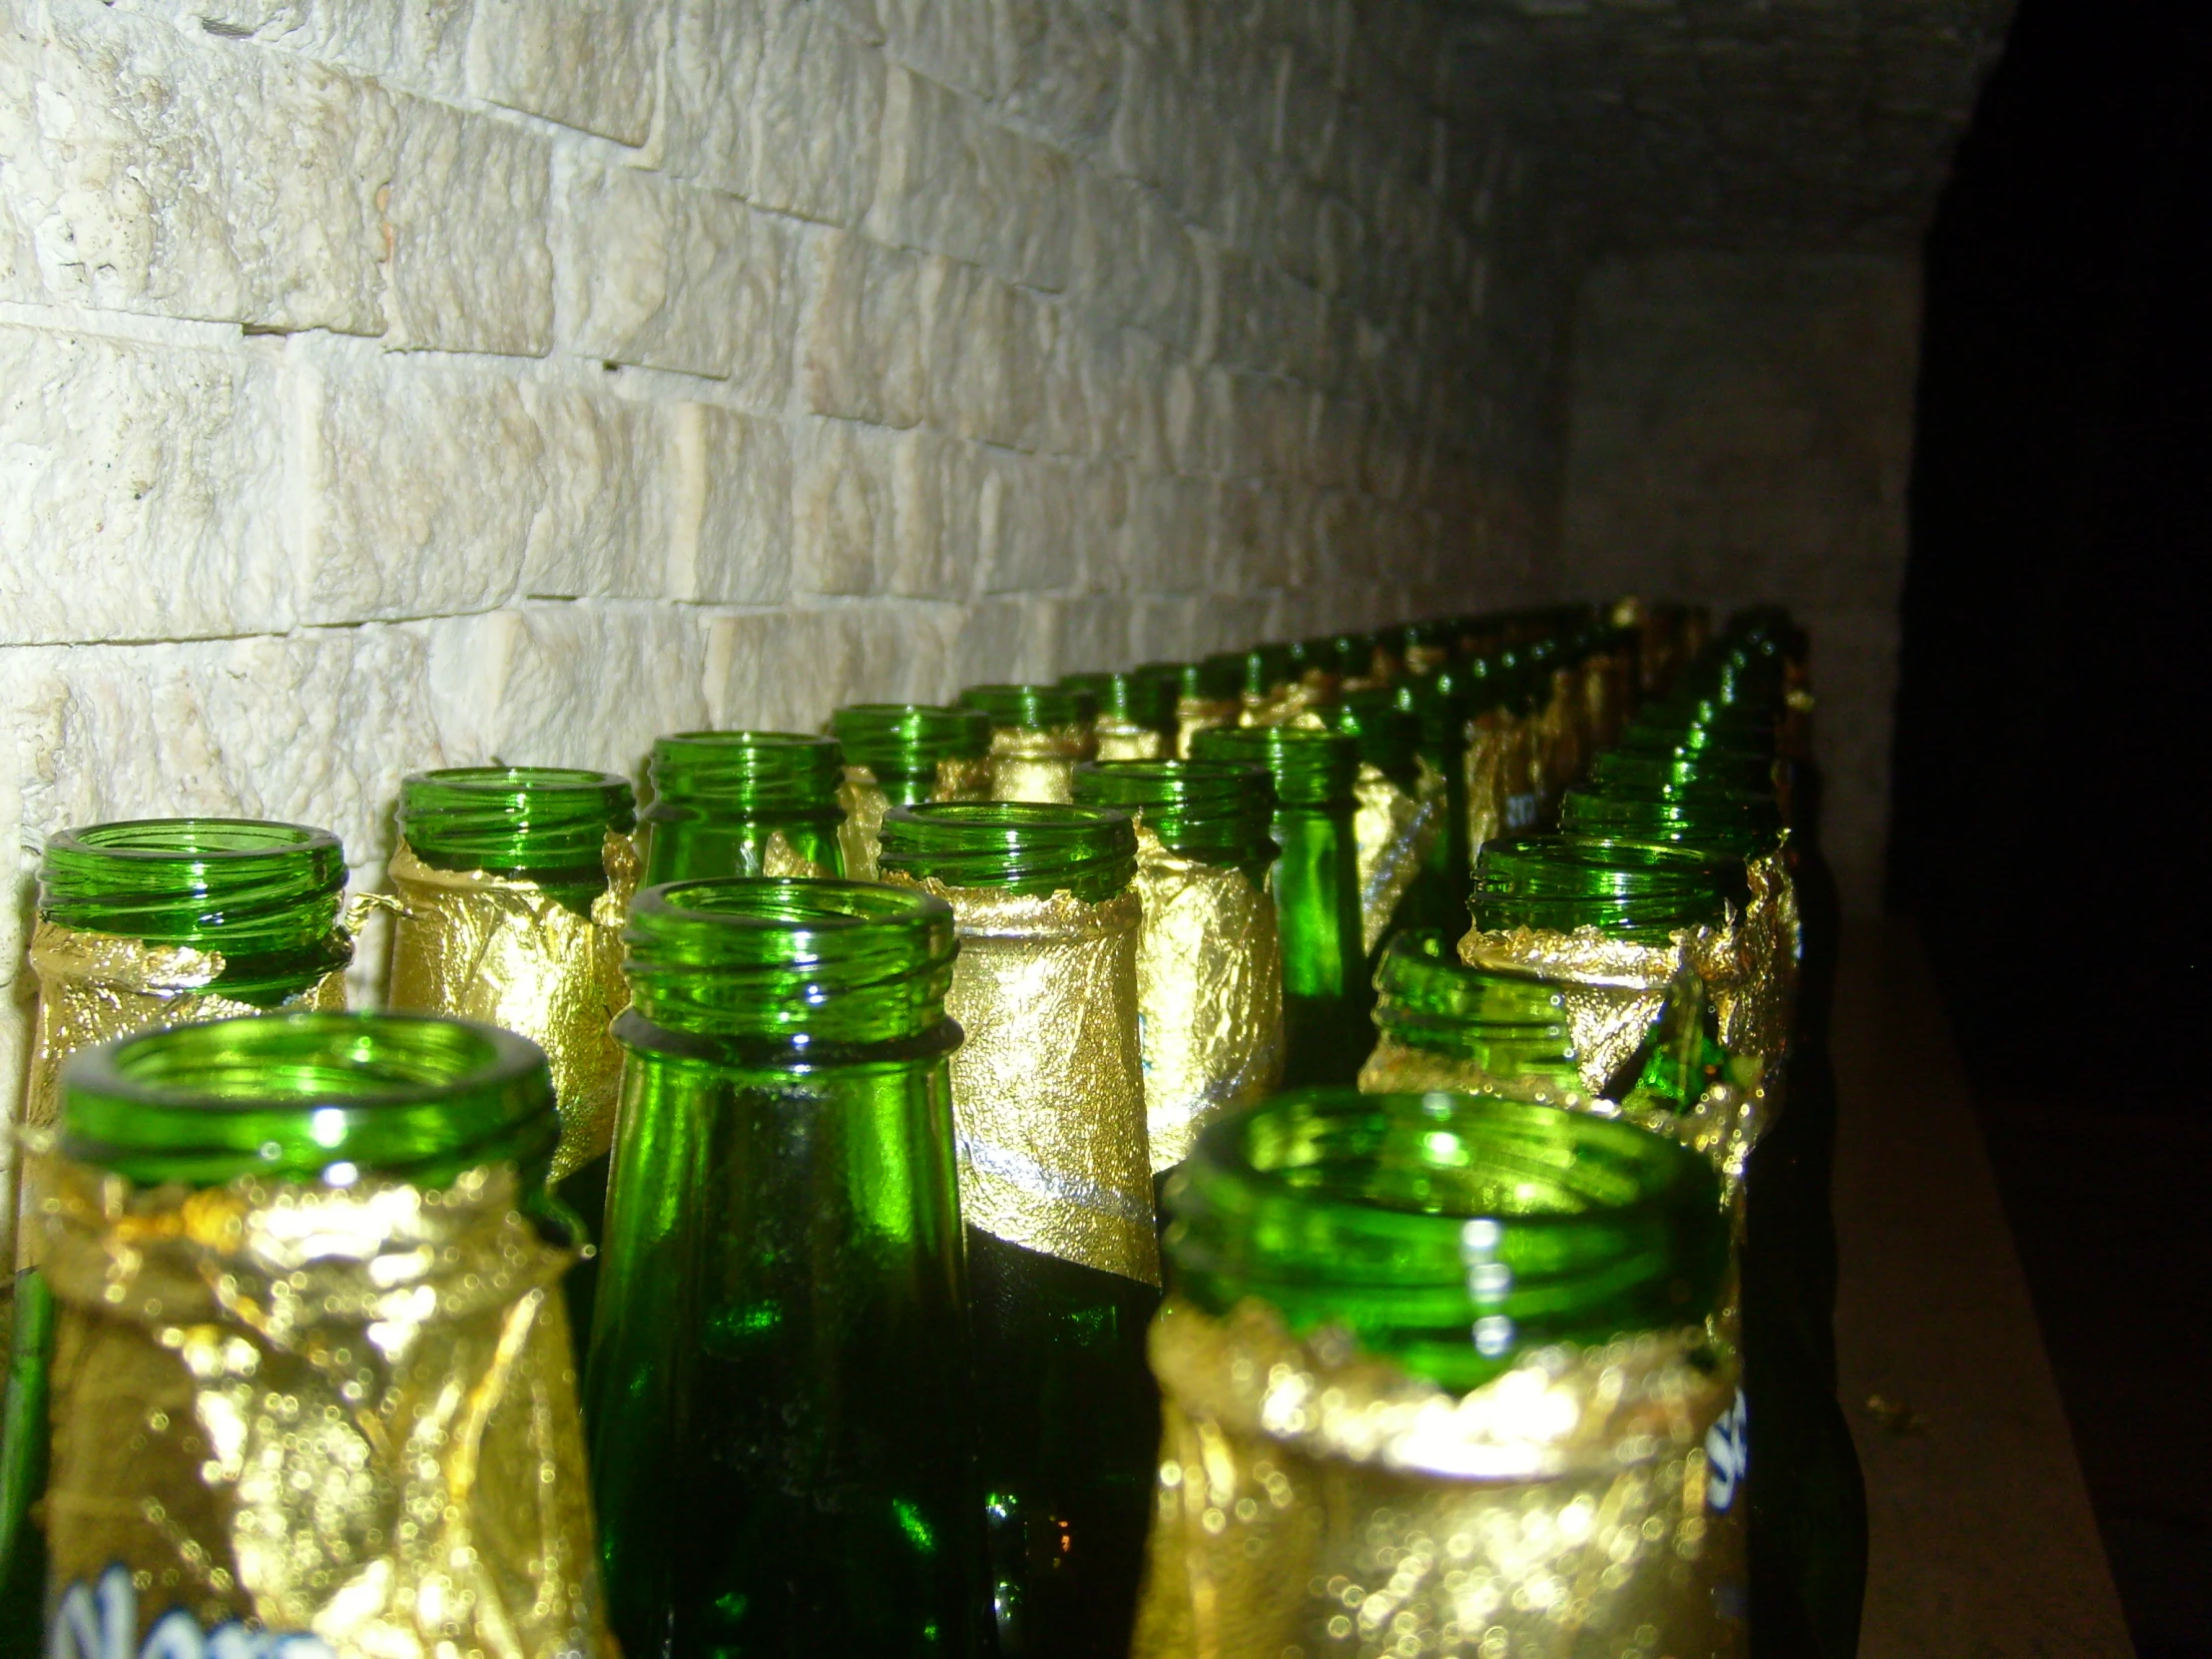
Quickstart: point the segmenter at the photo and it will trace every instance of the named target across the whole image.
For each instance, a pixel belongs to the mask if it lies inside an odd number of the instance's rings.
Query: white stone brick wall
[[[655,733],[712,723],[808,729],[853,698],[943,698],[963,684],[1187,655],[1271,636],[1520,598],[1537,589],[1556,522],[1568,267],[1498,121],[1449,103],[1414,0],[0,0],[0,836],[10,901],[0,912],[0,1092],[17,1090],[32,874],[45,833],[98,819],[190,812],[275,816],[337,830],[364,884],[379,880],[402,772],[490,759],[636,769]]]

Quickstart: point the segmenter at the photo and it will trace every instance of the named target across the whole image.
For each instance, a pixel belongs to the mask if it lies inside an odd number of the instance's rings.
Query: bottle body
[[[1141,907],[1132,889],[1136,839],[1128,816],[1085,808],[928,806],[887,815],[882,855],[886,877],[920,883],[952,904],[962,941],[946,1006],[966,1034],[951,1066],[975,1340],[982,1478],[987,1496],[997,1636],[1001,1659],[1117,1659],[1126,1652],[1148,1510],[1158,1404],[1143,1358],[1144,1328],[1160,1297],[1137,1019],[1137,957]]]
[[[913,896],[831,881],[708,881],[647,890],[631,930],[639,999],[617,1024],[628,1056],[586,1392],[612,1625],[629,1655],[866,1653],[963,1656],[975,1653],[986,1601],[947,1058],[960,1036],[940,1008],[952,927]],[[787,953],[714,966],[715,928],[734,919],[760,933],[784,922],[795,937]],[[905,999],[881,965],[842,963],[810,940],[834,933],[881,956],[907,950]],[[770,1030],[738,1003],[773,994],[816,1015],[813,1029]],[[873,1019],[838,1007],[869,997],[905,1006]]]

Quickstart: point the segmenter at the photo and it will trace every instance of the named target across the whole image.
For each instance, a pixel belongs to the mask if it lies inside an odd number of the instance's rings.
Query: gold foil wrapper
[[[1466,745],[1462,760],[1465,784],[1469,856],[1473,856],[1485,842],[1503,833],[1506,794],[1504,773],[1507,736],[1501,715],[1488,714],[1468,721],[1465,730]]]
[[[1108,717],[1101,717],[1094,723],[1095,757],[1100,762],[1134,761],[1153,761],[1167,758],[1167,738],[1161,731]]]
[[[1386,932],[1402,897],[1415,879],[1439,830],[1442,809],[1437,788],[1427,786],[1427,776],[1409,793],[1374,766],[1362,762],[1356,779],[1354,827],[1361,897],[1363,948],[1371,957]],[[1422,760],[1424,775],[1433,776],[1433,768]]]
[[[1788,1046],[1793,1027],[1802,949],[1802,926],[1795,890],[1783,849],[1746,861],[1750,897],[1745,911],[1729,928],[1702,937],[1693,960],[1712,993],[1722,1044],[1730,1050],[1778,1057]]]
[[[1284,1057],[1281,947],[1273,897],[1238,869],[1184,857],[1167,849],[1154,832],[1140,826],[1138,870],[1133,884],[1144,909],[1136,964],[1149,1164],[1155,1174],[1184,1161],[1200,1131],[1218,1116],[1271,1095],[1281,1080]]]
[[[629,1003],[620,935],[641,869],[630,837],[609,831],[602,849],[608,885],[586,916],[571,909],[535,882],[476,870],[442,870],[424,863],[402,840],[388,868],[403,909],[392,932],[389,1004],[393,1009],[453,1015],[502,1027],[535,1041],[546,1053],[563,1128],[549,1179],[557,1181],[609,1151],[623,1058],[609,1026]]]
[[[1219,1320],[1171,1297],[1150,1331],[1151,1360],[1163,1391],[1163,1445],[1133,1659],[1281,1659],[1285,1655],[1438,1659],[1730,1659],[1743,1650],[1743,1422],[1734,1355],[1701,1330],[1627,1336],[1603,1346],[1538,1350],[1491,1382],[1457,1395],[1357,1351],[1336,1332],[1295,1340],[1272,1310],[1250,1301]]]
[[[1065,805],[1073,803],[1073,769],[1093,754],[1089,727],[1073,725],[1045,730],[1001,727],[993,730],[991,748],[991,799],[1002,802],[1024,802]]]
[[[36,921],[28,955],[40,987],[21,1123],[28,1129],[50,1128],[59,1116],[61,1066],[77,1050],[150,1029],[256,1015],[270,1010],[228,997],[212,988],[227,964],[220,952],[62,926],[42,917]],[[346,1006],[343,969],[327,973],[304,992],[279,1004],[284,1009],[342,1010]],[[37,1266],[42,1239],[36,1228],[25,1226],[15,1242],[17,1267]],[[34,1181],[27,1170],[20,1214],[31,1215],[39,1203]]]
[[[946,885],[886,870],[885,878],[945,897],[954,910],[960,946],[945,1009],[966,1035],[949,1062],[960,1155],[960,1205],[967,1224],[1028,1249],[1153,1285],[1160,1284],[1139,1034],[1137,965],[1142,905],[1134,888],[1093,904],[1062,890],[1045,897]]]
[[[1557,984],[1588,1101],[1559,1104],[1624,1117],[1691,1147],[1714,1167],[1732,1201],[1741,1195],[1749,1157],[1779,1105],[1768,1073],[1779,1052],[1731,1044],[1718,993],[1700,966],[1715,961],[1739,970],[1741,924],[1733,920],[1730,928],[1679,932],[1668,946],[1652,946],[1609,938],[1591,926],[1568,933],[1526,928],[1467,933],[1458,950],[1469,966],[1532,973]],[[1686,1110],[1626,1108],[1607,1096],[1608,1080],[1619,1077],[1663,1018],[1675,1024],[1659,1034],[1662,1043],[1696,1042],[1710,1001],[1727,1064]]]
[[[1264,695],[1247,693],[1241,697],[1238,724],[1244,728],[1297,727],[1322,730],[1325,724],[1316,711],[1336,701],[1336,681],[1318,677],[1279,686]]]
[[[889,805],[888,798],[869,767],[846,766],[836,797],[845,817],[838,833],[847,879],[877,882],[881,823]],[[931,802],[990,800],[991,763],[987,756],[970,759],[949,758],[936,762]]]
[[[199,1655],[201,1634],[241,1620],[236,1653],[262,1653],[258,1632],[316,1636],[337,1659],[618,1659],[604,1628],[571,1347],[558,1282],[571,1254],[545,1245],[514,1210],[515,1176],[503,1168],[473,1170],[443,1190],[372,1180],[346,1190],[242,1180],[216,1189],[148,1188],[49,1159],[46,1275],[61,1305],[52,1375],[54,1438],[45,1516],[53,1582],[63,1587],[63,1616],[105,1631],[87,1654],[133,1654],[158,1620],[172,1638],[142,1651]]]
[[[1174,754],[1177,759],[1192,759],[1195,736],[1200,731],[1239,724],[1242,706],[1237,699],[1213,700],[1183,697],[1177,703],[1177,724]]]

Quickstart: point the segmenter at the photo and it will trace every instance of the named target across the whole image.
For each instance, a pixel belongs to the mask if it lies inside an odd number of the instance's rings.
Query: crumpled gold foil
[[[944,884],[887,870],[884,880],[919,887],[949,901],[960,943],[945,1009],[966,1035],[949,1062],[960,1154],[960,1200],[966,1224],[1028,1249],[1153,1285],[1160,1283],[1139,1041],[1137,963],[1142,904],[1133,888],[1093,904],[1062,890],[1045,897]]]
[[[45,1273],[61,1305],[52,1375],[54,1439],[45,1517],[53,1581],[93,1606],[111,1566],[127,1568],[136,1626],[96,1651],[136,1653],[148,1626],[179,1611],[209,1633],[236,1619],[268,1632],[315,1635],[340,1659],[618,1659],[603,1620],[570,1339],[558,1283],[571,1254],[545,1245],[515,1211],[516,1177],[503,1167],[470,1171],[444,1190],[369,1179],[347,1190],[243,1179],[216,1189],[145,1188],[49,1158]]]
[[[1426,786],[1425,776],[1412,793],[1405,790],[1373,765],[1361,763],[1354,787],[1356,802],[1354,825],[1361,897],[1363,948],[1371,956],[1386,932],[1400,900],[1418,874],[1440,825],[1441,806],[1438,789]],[[1431,776],[1434,769],[1423,759],[1420,766]]]
[[[1244,728],[1297,727],[1320,730],[1326,725],[1316,711],[1336,701],[1337,689],[1334,679],[1317,677],[1284,684],[1265,694],[1246,693],[1241,698],[1238,724]]]
[[[769,878],[836,879],[835,871],[798,852],[781,830],[772,830],[761,854],[762,875]]]
[[[1750,1154],[1780,1106],[1770,1074],[1779,1052],[1728,1043],[1726,1021],[1715,1018],[1728,1063],[1687,1110],[1627,1110],[1604,1096],[1608,1080],[1621,1074],[1663,1015],[1702,1025],[1708,999],[1718,1015],[1719,995],[1700,970],[1701,961],[1719,961],[1737,972],[1741,960],[1734,940],[1740,929],[1733,919],[1730,928],[1678,932],[1667,946],[1654,946],[1609,938],[1592,926],[1566,933],[1528,928],[1470,932],[1459,942],[1459,956],[1470,966],[1535,974],[1558,985],[1580,1075],[1591,1094],[1588,1102],[1559,1101],[1570,1108],[1624,1116],[1693,1148],[1715,1168],[1731,1201],[1740,1196]],[[1675,1031],[1662,1040],[1694,1040],[1690,1031]]]
[[[1507,734],[1502,716],[1492,713],[1468,720],[1465,729],[1466,743],[1462,760],[1465,781],[1469,857],[1487,841],[1503,833],[1505,811],[1504,765]]]
[[[1280,1083],[1284,1058],[1281,947],[1273,897],[1236,867],[1212,864],[1173,853],[1150,829],[1139,826],[1138,869],[1133,884],[1144,908],[1137,964],[1142,1061],[1150,1167],[1156,1173],[1184,1161],[1200,1131],[1217,1116],[1270,1095]]]
[[[1711,990],[1723,1045],[1731,1050],[1777,1056],[1787,1049],[1793,1025],[1802,947],[1801,917],[1783,849],[1746,861],[1750,897],[1745,911],[1730,927],[1700,937],[1693,962]]]
[[[424,863],[402,839],[390,860],[390,877],[403,906],[392,935],[389,1004],[393,1009],[453,1015],[502,1027],[535,1041],[546,1053],[563,1129],[549,1179],[557,1181],[610,1150],[623,1056],[609,1026],[629,1004],[620,936],[641,869],[631,838],[609,831],[602,846],[608,889],[594,900],[589,917],[576,913],[535,882],[476,870],[441,870]]]
[[[1133,1659],[1280,1659],[1287,1654],[1372,1659],[1725,1658],[1743,1651],[1742,1425],[1734,1354],[1701,1329],[1627,1336],[1602,1346],[1537,1350],[1491,1382],[1458,1395],[1360,1353],[1337,1332],[1294,1340],[1271,1308],[1249,1301],[1219,1320],[1171,1297],[1150,1331],[1151,1362],[1163,1389],[1163,1445]]]
[[[870,883],[879,879],[877,868],[881,824],[890,804],[886,795],[870,768],[846,765],[836,797],[844,816],[837,834],[847,878]]]
[[[1236,699],[1214,700],[1186,697],[1178,699],[1175,759],[1193,759],[1193,743],[1198,732],[1225,726],[1237,726],[1242,710],[1241,702]]]
[[[1049,729],[994,727],[991,743],[991,799],[1002,802],[1028,802],[1065,805],[1073,803],[1073,769],[1092,755],[1091,729],[1080,724]]]
[[[1166,758],[1166,736],[1156,729],[1102,715],[1094,723],[1093,730],[1096,747],[1095,758],[1102,762],[1133,761],[1152,761]]]
[[[42,916],[36,920],[28,957],[38,977],[39,995],[21,1124],[28,1129],[46,1128],[57,1122],[60,1100],[59,1077],[63,1062],[80,1049],[150,1029],[256,1015],[270,1010],[225,996],[211,988],[227,965],[221,952],[60,925]],[[343,969],[335,969],[278,1006],[287,1009],[342,1010],[346,1005]],[[43,1239],[36,1228],[25,1226],[16,1238],[16,1267],[36,1266]],[[21,1215],[34,1214],[38,1198],[26,1173]]]

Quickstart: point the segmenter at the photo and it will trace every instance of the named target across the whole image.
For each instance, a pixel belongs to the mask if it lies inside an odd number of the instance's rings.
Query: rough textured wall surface
[[[1790,606],[1813,633],[1818,758],[1825,778],[1824,840],[1849,909],[1879,910],[1898,640],[1920,307],[1917,261],[1909,255],[1657,255],[1600,262],[1585,280],[1577,313],[1562,577],[1570,591],[1636,590],[1708,603],[1718,612],[1774,599]]]
[[[1524,164],[1493,125],[1445,112],[1429,7],[1289,0],[0,0],[0,832],[10,853],[0,958],[16,981],[4,1049],[20,1046],[29,879],[44,832],[93,820],[183,812],[259,815],[330,826],[373,884],[403,771],[490,759],[635,769],[655,733],[712,724],[810,728],[853,698],[942,698],[962,684],[1185,655],[1260,637],[1529,594],[1556,532],[1561,351],[1570,300]]]

